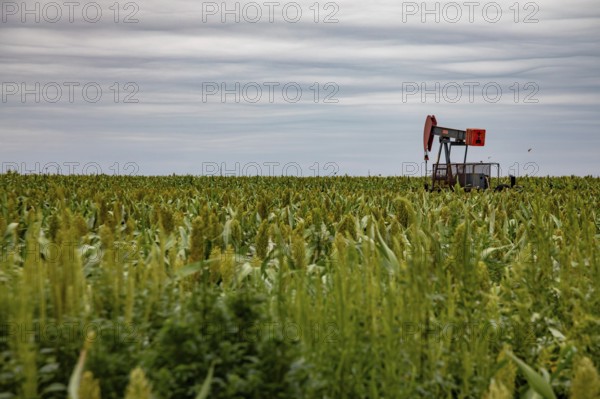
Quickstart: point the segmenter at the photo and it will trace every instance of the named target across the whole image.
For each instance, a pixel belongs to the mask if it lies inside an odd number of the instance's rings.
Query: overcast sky
[[[423,159],[422,134],[426,115],[435,114],[440,125],[460,129],[487,128],[486,146],[469,149],[469,161],[501,162],[503,175],[600,175],[600,6],[593,0],[522,2],[458,2],[344,1],[250,2],[151,1],[3,2],[0,26],[0,158],[3,170],[18,168],[22,173],[57,170],[93,173],[97,168],[108,174],[215,174],[221,166],[223,174],[330,175],[396,175],[418,173]]]

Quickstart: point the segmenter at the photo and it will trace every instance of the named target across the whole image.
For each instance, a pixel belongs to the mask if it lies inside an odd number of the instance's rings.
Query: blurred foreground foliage
[[[77,391],[82,398],[204,398],[301,398],[530,397],[591,398],[600,396],[600,207],[600,179],[588,177],[524,178],[519,183],[523,189],[498,192],[424,192],[422,178],[380,178],[195,177],[49,176],[8,174],[0,176],[0,398],[64,398],[82,348],[89,348]]]

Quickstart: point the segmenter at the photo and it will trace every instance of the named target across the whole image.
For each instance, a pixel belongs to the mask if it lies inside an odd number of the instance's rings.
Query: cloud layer
[[[426,114],[435,114],[440,124],[454,128],[482,127],[488,130],[486,147],[470,150],[470,161],[501,161],[504,173],[551,175],[599,175],[598,136],[600,11],[591,0],[562,3],[554,0],[541,3],[525,2],[499,7],[499,3],[374,1],[314,2],[206,2],[184,1],[151,1],[119,3],[118,13],[112,1],[69,3],[53,2],[3,3],[0,28],[0,62],[2,86],[0,109],[0,161],[29,170],[51,163],[98,163],[106,174],[133,162],[141,174],[208,173],[217,165],[240,175],[246,165],[259,164],[264,172],[283,173],[286,166],[299,164],[303,176],[316,174],[397,175],[412,172],[422,161],[422,127]],[[298,174],[294,165],[287,173]]]

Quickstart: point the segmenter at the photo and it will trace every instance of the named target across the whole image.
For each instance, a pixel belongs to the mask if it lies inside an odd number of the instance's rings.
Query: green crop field
[[[0,174],[0,398],[142,399],[147,398],[495,398],[600,398],[600,179],[588,177],[522,178],[520,188],[501,192],[424,192],[422,178],[340,177],[333,178],[52,176]]]

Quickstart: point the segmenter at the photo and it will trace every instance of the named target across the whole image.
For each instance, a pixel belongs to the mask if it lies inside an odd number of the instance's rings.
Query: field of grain
[[[422,179],[338,177],[333,178],[48,176],[10,173],[0,176],[0,399],[23,398],[121,399],[190,398],[597,398],[600,392],[600,179],[573,177],[520,179],[521,189],[501,192],[424,192]]]

